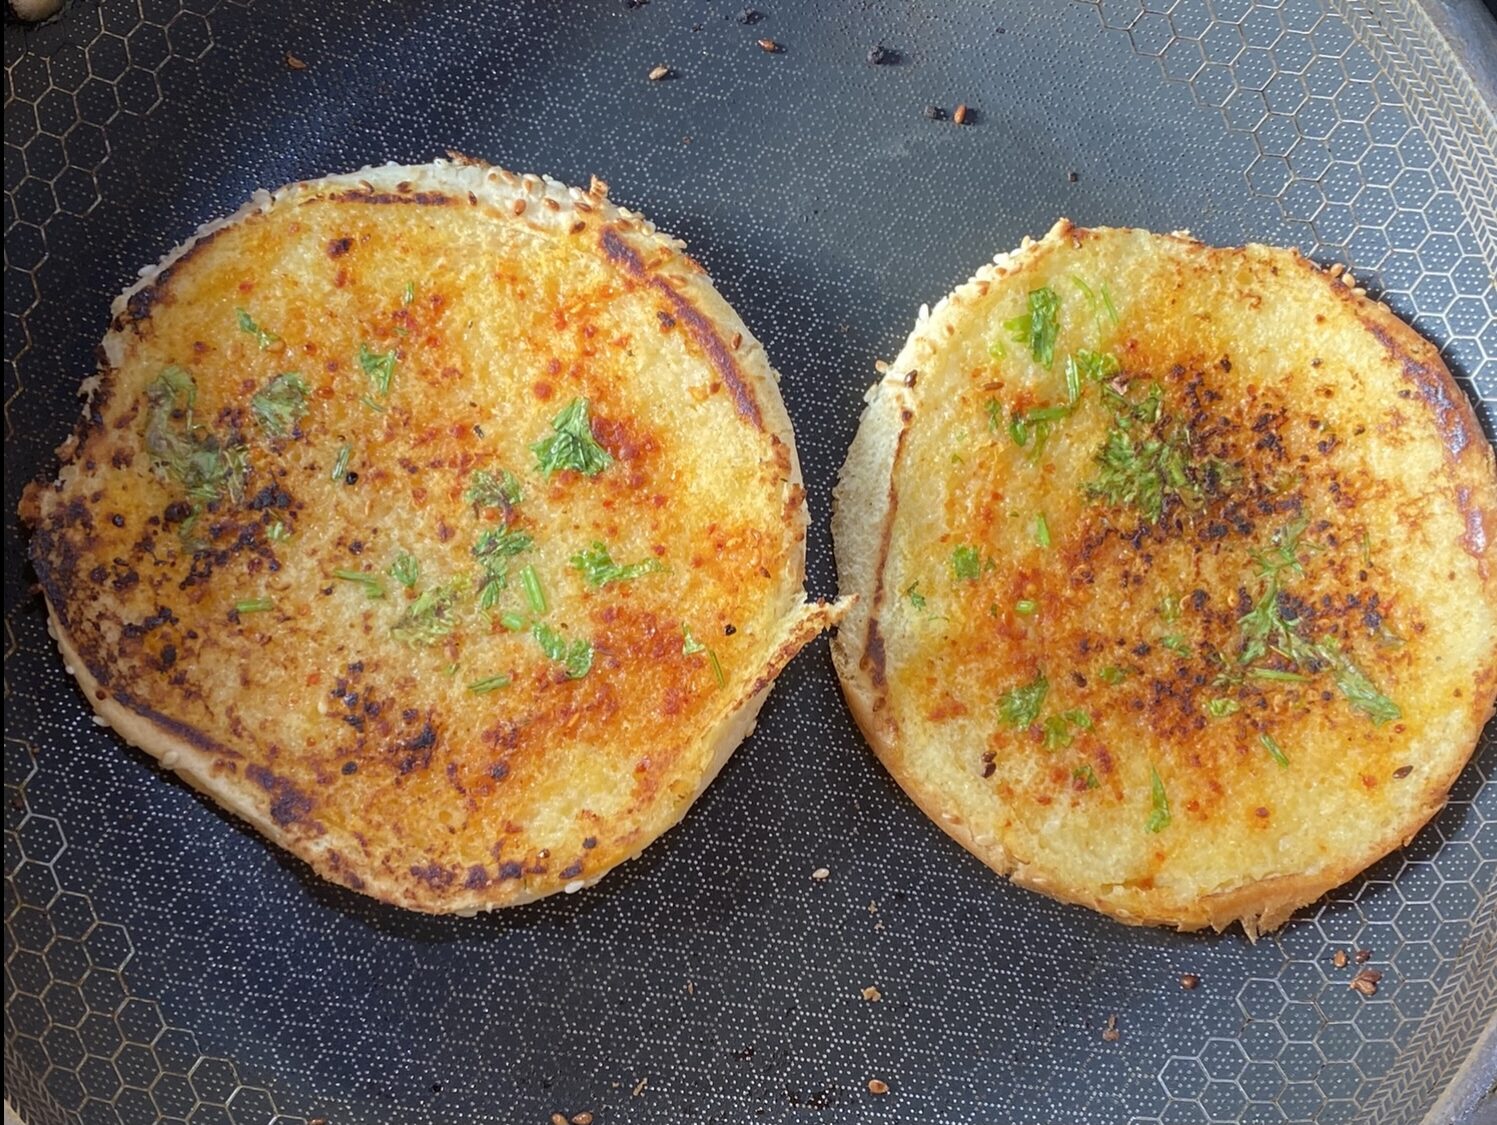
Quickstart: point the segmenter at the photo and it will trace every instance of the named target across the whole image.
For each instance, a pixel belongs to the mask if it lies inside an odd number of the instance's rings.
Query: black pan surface
[[[754,734],[682,826],[592,890],[480,919],[428,919],[384,907],[319,881],[97,726],[49,642],[13,515],[22,482],[51,470],[115,293],[143,266],[260,187],[388,159],[424,161],[451,148],[581,185],[596,172],[622,201],[686,240],[770,351],[798,432],[813,514],[811,588],[831,594],[828,497],[878,358],[892,356],[916,315],[988,258],[1057,218],[1297,245],[1322,261],[1341,261],[1440,345],[1489,428],[1497,389],[1497,127],[1451,51],[1413,0],[798,3],[765,0],[752,23],[736,1],[421,3],[76,0],[39,29],[5,25],[6,672],[5,1059],[9,1096],[29,1122],[544,1123],[556,1112],[607,1122],[1421,1122],[1497,1010],[1497,742],[1488,733],[1447,808],[1413,843],[1264,941],[1130,929],[1008,886],[928,824],[875,763],[845,713],[822,641],[785,672]],[[1383,977],[1375,997],[1352,992],[1333,951],[1365,949]]]

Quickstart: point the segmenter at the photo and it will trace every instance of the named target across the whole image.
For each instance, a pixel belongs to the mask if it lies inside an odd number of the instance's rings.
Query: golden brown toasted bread
[[[1442,804],[1493,710],[1497,668],[1497,580],[1489,541],[1497,500],[1492,451],[1435,349],[1344,277],[1289,252],[1256,245],[1227,250],[1136,230],[1084,230],[1062,221],[1044,239],[1002,256],[920,318],[905,347],[875,388],[841,477],[833,521],[841,588],[860,597],[832,646],[852,711],[887,768],[931,818],[989,865],[1024,885],[1135,923],[1265,930],[1407,841]]]
[[[120,298],[82,424],[63,449],[60,479],[27,492],[32,554],[63,654],[104,721],[329,878],[399,906],[439,912],[484,910],[591,883],[674,825],[748,731],[775,675],[839,610],[803,600],[805,505],[791,429],[766,354],[680,245],[607,200],[603,184],[585,192],[461,159],[417,167],[386,166],[282,188],[203,230]]]

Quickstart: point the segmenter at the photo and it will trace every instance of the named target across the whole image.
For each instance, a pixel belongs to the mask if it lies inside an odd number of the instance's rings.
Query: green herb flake
[[[346,478],[352,454],[352,446],[345,443],[338,448],[330,478],[333,482],[343,482]]]
[[[1033,537],[1036,544],[1043,549],[1049,549],[1052,544],[1051,532],[1046,517],[1042,512],[1036,516],[1033,526]]]
[[[421,572],[419,560],[413,555],[402,551],[389,567],[388,572],[400,585],[408,589],[413,588],[419,580]]]
[[[509,687],[511,683],[510,677],[503,675],[496,675],[490,677],[471,682],[467,686],[467,691],[473,694],[486,694],[498,690]]]
[[[546,597],[537,574],[533,566],[527,564],[520,572],[521,584],[528,604],[532,613],[539,615],[546,613],[548,608]]]
[[[606,545],[599,541],[594,541],[589,548],[571,557],[571,564],[581,572],[588,585],[598,588],[614,582],[631,581],[646,575],[663,571],[666,567],[657,559],[649,558],[630,564],[618,564],[614,562]]]
[[[1041,672],[1031,682],[1008,690],[999,697],[998,704],[999,719],[1006,725],[1019,728],[1027,728],[1037,721],[1048,691],[1048,681]]]
[[[587,675],[591,668],[594,657],[594,646],[586,639],[576,638],[568,642],[565,636],[541,622],[532,624],[532,636],[548,658],[563,665],[569,679],[580,679]]]
[[[1038,612],[1038,604],[1035,600],[1029,599],[1021,599],[1015,603],[1014,608],[1015,613],[1022,616],[1032,616]]]
[[[332,574],[337,579],[348,582],[358,584],[364,587],[367,597],[371,600],[381,599],[386,595],[383,585],[377,577],[363,572],[344,569],[335,569]]]
[[[1161,646],[1182,657],[1189,657],[1194,653],[1190,644],[1184,638],[1177,634],[1169,634],[1160,638],[1159,642]]]
[[[413,282],[408,281],[403,290],[401,302],[402,306],[409,306],[415,298],[415,287]]]
[[[1061,716],[1070,724],[1079,729],[1088,730],[1092,728],[1093,722],[1088,712],[1080,708],[1064,711]]]
[[[455,607],[460,588],[456,583],[431,586],[407,606],[395,623],[391,627],[391,636],[408,645],[431,646],[452,632],[456,625]]]
[[[1288,768],[1289,761],[1283,750],[1272,736],[1265,732],[1260,734],[1259,741],[1278,765],[1283,768]]]
[[[480,588],[478,603],[479,611],[486,614],[497,606],[504,590],[507,588],[507,575],[500,575],[487,579]]]
[[[273,542],[280,542],[288,540],[293,533],[282,520],[276,518],[268,527],[266,531],[266,538]]]
[[[1145,825],[1147,832],[1158,834],[1171,823],[1171,811],[1165,788],[1156,768],[1150,765],[1151,813]]]
[[[1050,715],[1043,721],[1044,737],[1044,742],[1047,749],[1053,750],[1069,746],[1072,740],[1072,735],[1069,725],[1061,715]]]
[[[951,559],[951,569],[954,580],[969,581],[978,579],[982,569],[980,555],[976,548],[966,545],[961,545],[954,549]]]
[[[472,474],[464,494],[464,500],[476,508],[494,508],[507,512],[510,508],[523,500],[523,492],[518,478],[507,469],[501,469],[497,474],[484,469],[478,469]]]
[[[1225,697],[1216,697],[1209,700],[1206,705],[1206,709],[1209,715],[1214,718],[1224,718],[1239,711],[1241,707],[1236,700]]]
[[[1115,666],[1105,666],[1098,673],[1098,678],[1108,685],[1115,686],[1125,681],[1129,674],[1128,670]]]
[[[248,470],[247,451],[241,446],[227,444],[193,419],[197,392],[192,376],[181,367],[167,366],[145,391],[148,407],[144,442],[153,464],[184,490],[194,507],[194,518],[204,506],[227,496],[232,502],[240,499]],[[190,535],[189,524],[180,529],[185,541]]]
[[[1001,434],[1004,429],[1001,404],[994,398],[988,398],[984,404],[988,430],[995,435]]]
[[[527,621],[518,614],[511,612],[506,612],[499,617],[501,626],[508,631],[513,632],[524,631],[527,627]]]
[[[234,607],[235,612],[241,615],[272,611],[274,604],[270,597],[255,597],[257,598],[242,599],[235,602]]]
[[[292,434],[298,421],[306,412],[309,388],[298,372],[285,372],[276,375],[260,390],[251,396],[251,411],[261,426],[273,437],[284,438]]]
[[[1071,774],[1074,784],[1079,788],[1086,790],[1092,790],[1100,787],[1100,783],[1092,766],[1084,765],[1073,769]]]
[[[1310,681],[1310,676],[1291,671],[1273,668],[1255,666],[1247,669],[1247,674],[1252,677],[1268,681],[1302,683]]]
[[[580,397],[572,400],[551,422],[553,433],[534,443],[531,448],[536,457],[538,470],[548,477],[557,470],[575,470],[587,476],[594,476],[606,469],[612,462],[612,458],[593,437],[589,416],[590,404],[588,399]]]
[[[719,688],[725,687],[726,678],[717,655],[715,651],[703,644],[694,637],[688,626],[683,623],[682,628],[683,640],[682,651],[683,655],[693,655],[699,653],[705,653]]]
[[[1337,643],[1326,637],[1318,647],[1319,655],[1330,664],[1336,684],[1353,709],[1363,713],[1376,725],[1403,718],[1401,708],[1378,689],[1366,675],[1349,659],[1342,654]]]
[[[237,323],[240,330],[255,337],[260,350],[267,350],[280,341],[279,337],[261,328],[247,311],[242,308],[236,308],[236,315]]]
[[[489,568],[497,566],[499,573],[503,572],[503,561],[531,548],[534,541],[529,534],[505,526],[481,531],[470,552],[492,574],[496,572]]]
[[[1029,291],[1027,300],[1028,312],[1004,322],[1004,328],[1016,343],[1027,345],[1035,361],[1047,369],[1053,365],[1055,343],[1058,333],[1059,298],[1049,286]]]
[[[1121,366],[1117,357],[1111,353],[1099,353],[1084,349],[1079,349],[1067,359],[1068,369],[1074,369],[1078,381],[1099,384],[1107,383],[1120,373]]]
[[[373,350],[366,344],[361,343],[357,355],[358,364],[370,382],[374,395],[381,399],[387,398],[392,390],[397,358],[395,350],[381,353]]]
[[[921,611],[925,610],[927,602],[925,595],[918,590],[919,583],[917,579],[907,587],[904,592],[904,596],[908,599],[910,603],[917,611]]]

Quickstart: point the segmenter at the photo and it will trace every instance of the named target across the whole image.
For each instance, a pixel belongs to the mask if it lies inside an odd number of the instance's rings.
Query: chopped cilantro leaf
[[[206,505],[226,496],[234,502],[240,498],[248,468],[246,450],[241,446],[226,444],[193,418],[197,390],[191,375],[181,368],[168,365],[146,389],[148,410],[144,442],[154,465],[182,488],[193,503],[195,516]]]
[[[257,421],[273,437],[284,438],[292,433],[298,420],[305,414],[309,388],[298,372],[286,372],[275,375],[265,386],[251,397],[251,410]]]
[[[478,560],[491,575],[504,572],[504,560],[531,548],[534,539],[528,534],[505,526],[485,530],[480,533],[471,550],[473,557]]]
[[[563,665],[569,679],[579,679],[587,675],[593,663],[594,651],[592,644],[587,639],[575,638],[569,642],[562,634],[541,622],[535,622],[532,626],[532,636],[548,658]]]
[[[237,308],[236,313],[237,322],[240,330],[255,337],[261,350],[266,350],[279,341],[279,337],[261,328],[244,308]]]
[[[1188,657],[1192,655],[1193,650],[1190,644],[1183,638],[1177,634],[1170,634],[1160,638],[1159,642],[1163,647],[1176,654],[1183,657]]]
[[[335,482],[345,481],[352,453],[352,446],[345,443],[338,450],[330,477]]]
[[[1123,682],[1129,675],[1128,670],[1115,666],[1105,666],[1098,672],[1098,676],[1103,682],[1114,686]]]
[[[383,585],[378,578],[363,572],[344,569],[337,569],[332,572],[334,577],[340,580],[364,586],[367,597],[372,600],[382,599],[385,594]]]
[[[925,596],[918,589],[919,582],[916,580],[909,585],[904,591],[904,595],[915,609],[922,611],[926,608],[927,601]]]
[[[954,549],[951,559],[951,568],[953,576],[956,580],[970,581],[975,580],[980,576],[982,569],[980,555],[976,548],[966,545],[961,545]]]
[[[1044,514],[1040,513],[1036,517],[1033,527],[1033,535],[1035,543],[1043,549],[1049,549],[1052,544],[1051,534],[1048,523]]]
[[[1014,341],[1028,346],[1035,361],[1047,368],[1052,367],[1058,328],[1059,297],[1048,286],[1029,291],[1027,301],[1028,309],[1026,313],[1005,322],[1005,328]]]
[[[1149,833],[1159,833],[1171,823],[1171,813],[1167,795],[1162,781],[1155,767],[1150,765],[1151,787],[1151,802],[1152,810],[1145,826]]]
[[[368,345],[361,342],[357,356],[358,363],[369,381],[375,395],[380,398],[387,398],[392,389],[397,357],[395,350],[382,353],[373,351]]]
[[[1038,610],[1038,604],[1035,600],[1029,599],[1021,599],[1015,603],[1014,608],[1015,613],[1022,616],[1030,616],[1036,614]]]
[[[1258,737],[1260,742],[1279,766],[1286,769],[1289,765],[1289,761],[1283,750],[1272,736],[1265,732]]]
[[[239,615],[270,611],[273,607],[273,600],[268,597],[258,597],[254,598],[244,599],[235,602],[234,609]]]
[[[1337,686],[1354,710],[1362,712],[1376,725],[1402,718],[1402,712],[1398,705],[1380,691],[1358,667],[1342,654],[1334,639],[1325,638],[1318,647],[1319,654],[1330,665]]]
[[[998,706],[1000,720],[1008,726],[1026,728],[1034,724],[1037,720],[1048,692],[1048,681],[1042,672],[1033,681],[1006,691],[999,697]]]
[[[415,297],[415,287],[413,282],[408,281],[405,286],[402,295],[402,306],[409,306]]]
[[[613,582],[630,581],[648,574],[660,572],[665,569],[658,559],[649,558],[630,564],[618,564],[614,562],[606,545],[596,540],[590,547],[571,557],[571,564],[581,572],[587,583],[595,589]]]
[[[475,694],[486,694],[510,686],[511,681],[509,677],[504,675],[497,675],[471,682],[467,686],[468,692]]]
[[[430,587],[409,604],[391,628],[391,635],[397,640],[410,645],[432,645],[453,631],[456,624],[454,608],[459,590],[456,584],[444,584]]]
[[[420,563],[415,556],[405,552],[401,552],[390,566],[388,572],[400,585],[406,588],[413,588],[419,579],[421,571]]]
[[[518,478],[507,469],[501,469],[497,474],[484,469],[478,469],[472,474],[463,499],[476,508],[497,508],[507,512],[509,508],[523,500],[523,492]]]
[[[1098,789],[1100,783],[1092,766],[1085,765],[1073,769],[1072,774],[1073,781],[1086,790]]]
[[[548,477],[557,470],[574,470],[588,476],[599,474],[612,463],[612,458],[593,437],[590,424],[588,398],[574,398],[551,422],[553,432],[530,446],[536,457],[538,470]]]
[[[695,639],[688,626],[682,623],[683,643],[682,649],[683,655],[692,655],[705,652],[719,688],[725,686],[726,680],[723,670],[715,651]]]
[[[266,531],[266,538],[273,542],[285,541],[291,537],[292,532],[282,520],[276,518],[268,527]]]
[[[1216,697],[1209,700],[1206,705],[1207,712],[1214,718],[1223,718],[1240,710],[1240,706],[1236,700],[1224,697]]]

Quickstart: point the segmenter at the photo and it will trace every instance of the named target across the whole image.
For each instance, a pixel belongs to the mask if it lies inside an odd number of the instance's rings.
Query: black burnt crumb
[[[724,628],[724,636],[733,636],[737,631],[735,626],[731,624],[727,624]]]
[[[175,664],[177,657],[177,651],[174,645],[169,643],[164,645],[160,653],[159,664],[162,671],[168,670]]]
[[[1079,179],[1078,173],[1074,171],[1069,171],[1067,174],[1067,179],[1069,183],[1076,183]]]
[[[1411,774],[1413,769],[1412,765],[1404,765],[1394,770],[1392,776],[1396,779],[1402,779],[1407,777]]]
[[[364,543],[360,540],[354,540],[348,545],[348,549],[351,554],[358,555],[362,555],[364,548]]]
[[[1193,610],[1198,613],[1204,610],[1210,597],[1204,589],[1197,589],[1190,594],[1190,603]]]
[[[504,780],[508,775],[510,771],[509,766],[505,763],[496,763],[490,767],[488,772],[490,777],[494,780],[499,781]]]
[[[575,860],[560,872],[560,878],[574,878],[582,873],[582,864],[580,860]]]
[[[407,723],[414,722],[419,716],[419,712],[415,709],[407,708],[402,711],[402,720]]]
[[[351,486],[356,484],[359,478],[358,473],[354,471],[350,471],[345,474],[344,483]]]
[[[597,846],[597,841],[595,837],[589,836],[582,841],[582,846],[584,849],[591,850]]]
[[[1141,642],[1135,645],[1131,651],[1135,656],[1144,657],[1148,655],[1152,650],[1150,645],[1146,642]]]
[[[101,565],[97,565],[90,570],[89,577],[90,581],[96,584],[102,584],[109,578],[109,573],[107,569]]]
[[[866,57],[868,63],[875,66],[892,64],[898,61],[898,54],[881,44],[876,44],[868,50]]]
[[[941,107],[934,105],[926,105],[923,110],[923,116],[929,120],[942,120],[945,116],[945,111]]]
[[[192,516],[192,506],[186,501],[179,500],[169,503],[163,513],[164,520],[168,523],[180,523]]]
[[[357,772],[359,767],[356,761],[350,760],[342,764],[341,771],[344,775],[351,775]]]
[[[361,661],[356,661],[347,665],[347,670],[350,675],[356,676],[363,673],[365,664]]]
[[[125,525],[125,520],[123,516],[119,514],[115,514],[110,517],[110,521],[115,528],[123,528]]]
[[[737,22],[743,25],[751,25],[757,23],[763,18],[763,14],[755,8],[747,7],[740,11],[737,17]]]

